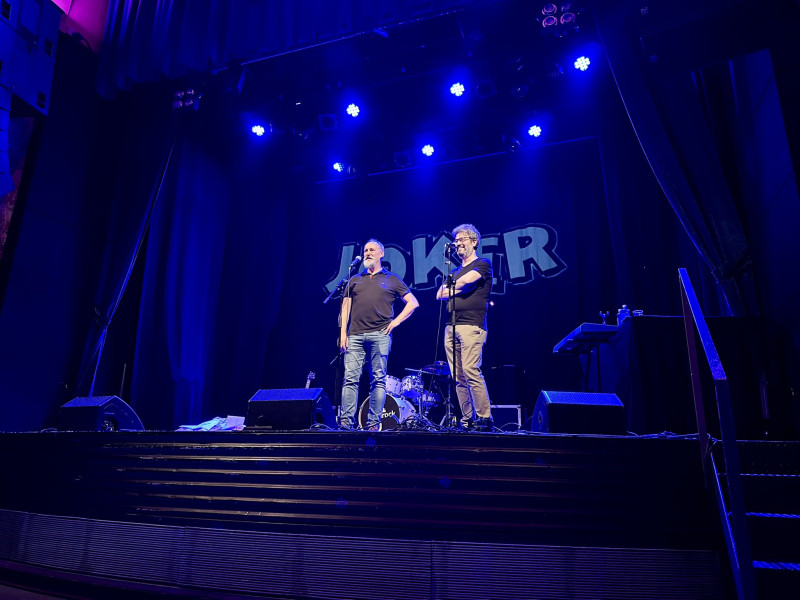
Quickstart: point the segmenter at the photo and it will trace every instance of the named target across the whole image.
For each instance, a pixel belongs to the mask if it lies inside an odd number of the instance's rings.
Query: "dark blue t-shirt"
[[[384,268],[371,277],[366,269],[351,279],[346,290],[346,296],[352,298],[349,334],[358,334],[379,331],[385,328],[394,317],[393,304],[396,299],[403,297],[410,292],[408,286],[396,275]]]

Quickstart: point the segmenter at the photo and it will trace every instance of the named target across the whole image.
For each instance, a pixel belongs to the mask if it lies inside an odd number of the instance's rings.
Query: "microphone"
[[[358,266],[358,264],[362,261],[362,257],[357,255],[348,268],[352,269]]]

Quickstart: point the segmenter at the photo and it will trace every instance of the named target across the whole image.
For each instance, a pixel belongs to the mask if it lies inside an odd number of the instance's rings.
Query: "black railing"
[[[735,426],[728,380],[691,282],[685,269],[679,269],[679,273],[684,321],[689,356],[692,387],[697,421],[701,455],[706,480],[716,495],[738,597],[744,600],[756,599],[755,583],[751,549],[746,517]],[[698,337],[712,375],[725,465],[729,511],[726,507],[716,467],[710,452],[710,438],[706,422],[697,346]]]

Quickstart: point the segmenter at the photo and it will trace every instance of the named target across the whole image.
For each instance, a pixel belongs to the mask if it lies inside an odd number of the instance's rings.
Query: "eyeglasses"
[[[467,237],[457,237],[459,238],[455,238],[455,242],[460,242],[465,243],[469,242],[471,238]]]

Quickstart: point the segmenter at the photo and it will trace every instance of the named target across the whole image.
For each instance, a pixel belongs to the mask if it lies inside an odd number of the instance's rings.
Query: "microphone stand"
[[[452,272],[452,254],[456,249],[452,246],[446,246],[445,263],[447,272],[447,276],[446,280],[448,292],[448,308],[450,312],[450,323],[452,335],[451,343],[452,357],[450,391],[450,396],[458,402],[457,387],[458,363],[456,352],[457,342],[456,344],[455,313],[455,278]],[[448,400],[446,419],[447,427],[451,427],[451,404]]]
[[[345,277],[344,277],[339,281],[336,287],[326,298],[323,302],[323,304],[327,304],[333,298],[342,293],[344,288],[350,280],[352,276],[352,265],[350,271]]]
[[[333,298],[339,296],[341,299],[337,324],[339,333],[337,336],[337,345],[338,351],[337,355],[329,364],[336,364],[334,378],[335,391],[334,392],[334,402],[337,419],[337,428],[341,414],[341,399],[344,371],[343,360],[345,353],[341,349],[341,323],[343,303],[345,297],[344,293],[354,273],[354,268],[357,268],[359,261],[355,261],[349,266],[348,274],[339,281],[336,287],[322,303],[326,304]],[[358,416],[356,412],[355,417],[357,421]]]

